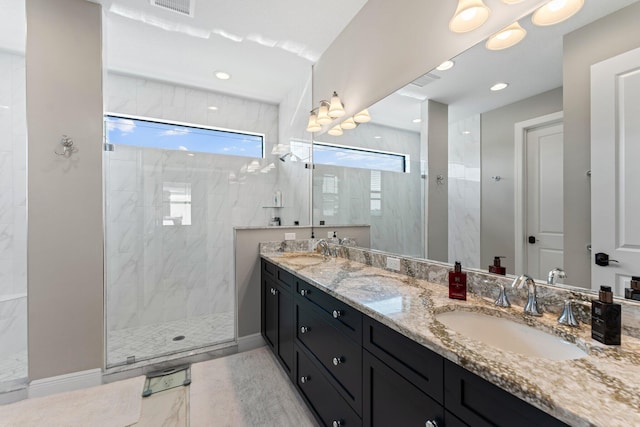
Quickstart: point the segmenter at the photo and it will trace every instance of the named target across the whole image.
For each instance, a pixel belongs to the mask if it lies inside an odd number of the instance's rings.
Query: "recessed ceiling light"
[[[213,111],[217,111],[218,109],[218,107],[216,106],[209,106],[208,109]]]
[[[219,79],[223,80],[227,80],[231,78],[231,76],[229,73],[222,71],[217,71],[216,73],[215,71],[215,76]]]
[[[0,105],[0,109],[9,109],[9,106],[5,105]]]
[[[372,138],[376,139],[380,139],[383,137],[379,136],[375,136]]]
[[[412,122],[415,123],[420,123],[422,120],[419,118],[415,118],[417,119],[413,119]]]
[[[462,132],[463,135],[467,135],[471,133],[470,131],[466,130]]]
[[[499,91],[504,89],[509,86],[508,85],[507,83],[496,83],[489,89],[492,91]]]
[[[451,69],[455,64],[453,61],[449,60],[444,62],[437,67],[436,66],[436,70],[441,71],[445,71]]]

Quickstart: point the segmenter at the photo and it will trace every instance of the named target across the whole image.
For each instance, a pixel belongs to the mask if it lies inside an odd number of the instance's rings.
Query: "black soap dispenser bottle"
[[[621,341],[621,305],[613,302],[613,295],[610,286],[601,286],[598,300],[592,300],[591,320],[592,324],[592,338],[606,345],[620,345]]]

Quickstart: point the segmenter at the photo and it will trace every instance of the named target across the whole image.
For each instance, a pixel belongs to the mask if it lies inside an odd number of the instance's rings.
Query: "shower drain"
[[[180,341],[185,339],[185,336],[183,335],[179,335],[175,337],[174,336],[173,341]]]

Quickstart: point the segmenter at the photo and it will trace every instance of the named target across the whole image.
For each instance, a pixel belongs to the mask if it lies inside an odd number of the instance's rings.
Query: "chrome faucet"
[[[579,323],[574,314],[572,308],[572,299],[566,299],[564,303],[563,311],[558,318],[558,323],[561,324],[573,327],[578,327]]]
[[[558,267],[548,272],[547,284],[551,284],[551,285],[555,284],[557,279],[562,279],[567,278],[566,272],[562,269]]]
[[[526,284],[528,293],[527,296],[527,302],[524,308],[524,313],[529,315],[536,316],[542,316],[542,313],[538,306],[537,299],[536,290],[536,286],[534,280],[530,277],[524,274],[517,277],[514,280],[512,284],[512,288],[520,288]]]
[[[322,257],[326,257],[330,255],[330,249],[328,243],[325,239],[321,239],[316,242],[315,250],[317,251],[317,248],[320,248],[320,253],[324,256]]]

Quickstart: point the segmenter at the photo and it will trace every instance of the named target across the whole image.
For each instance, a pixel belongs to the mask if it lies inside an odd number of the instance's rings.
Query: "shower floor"
[[[235,318],[233,312],[213,314],[159,324],[118,330],[109,332],[107,338],[107,367],[122,365],[127,363],[127,358],[134,356],[136,362],[143,360],[196,348],[213,345],[224,342],[235,340]],[[175,341],[175,337],[182,337]]]

